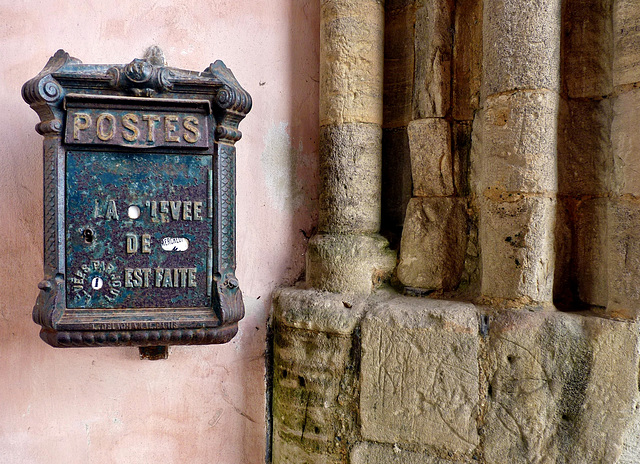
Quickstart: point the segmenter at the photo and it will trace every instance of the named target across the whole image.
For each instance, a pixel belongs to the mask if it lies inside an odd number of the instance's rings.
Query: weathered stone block
[[[362,434],[365,439],[388,443],[411,443],[435,446],[455,452],[465,453],[475,449],[478,443],[476,423],[478,400],[478,323],[475,307],[470,304],[435,300],[400,297],[377,305],[364,319],[362,325],[361,397],[360,397]]]
[[[396,446],[384,446],[379,444],[367,442],[363,442],[356,445],[352,450],[350,456],[350,464],[456,464],[456,462],[435,457],[428,456],[424,454],[403,450]]]
[[[382,132],[381,127],[373,124],[343,124],[345,125],[323,127],[320,131],[320,162],[321,184],[319,220],[319,231],[323,232],[344,234],[353,233],[375,233],[380,230],[381,144]]]
[[[619,94],[613,106],[613,120],[611,128],[611,135],[614,165],[614,184],[612,190],[618,194],[640,195],[640,155],[640,132],[637,127],[640,116],[640,89],[636,89]]]
[[[298,443],[283,440],[274,435],[272,443],[272,462],[275,464],[302,463],[307,464],[344,464],[344,460],[338,455],[332,455],[326,452],[315,452],[307,450]]]
[[[282,288],[274,291],[273,304],[274,316],[279,323],[288,327],[300,329],[347,336],[353,333],[363,314],[366,297],[324,292],[312,289]]]
[[[414,106],[414,119],[437,117],[444,117],[448,112],[450,105],[451,82],[452,40],[451,29],[453,25],[454,2],[450,0],[436,0],[425,2],[419,2],[415,15],[415,55],[414,92],[413,96]]]
[[[384,47],[384,8],[382,2],[367,0],[326,0],[321,3],[320,52],[320,94],[319,113],[321,126],[348,123],[363,123],[382,124],[383,71],[384,65],[383,51]]]
[[[475,298],[479,295],[480,285],[480,271],[479,266],[480,262],[478,238],[477,213],[472,211],[470,214],[471,217],[469,221],[467,244],[463,271],[460,284],[457,290],[456,298],[466,299],[465,298],[471,299]]]
[[[560,108],[558,142],[558,187],[559,193],[570,195],[602,195],[607,193],[610,187],[613,168],[613,158],[611,146],[611,132],[612,106],[610,98],[601,101],[587,100],[576,100],[562,101]]]
[[[472,121],[474,116],[474,112],[479,108],[482,77],[482,61],[483,57],[482,46],[482,24],[483,2],[476,0],[457,0],[455,11],[455,34],[453,48],[453,74],[452,107],[453,119],[458,120]]]
[[[585,98],[602,97],[611,94],[613,81],[612,74],[613,37],[612,7],[614,2],[607,0],[567,0],[563,10],[563,29],[564,33],[563,52],[563,77],[569,98]]]
[[[483,127],[485,118],[483,109],[481,109],[476,112],[472,125],[471,138],[471,146],[469,154],[469,167],[468,176],[469,188],[471,192],[480,193],[484,184],[482,178],[483,174],[484,142],[483,138],[484,132]]]
[[[489,325],[488,360],[487,372],[489,377],[488,408],[485,417],[485,456],[487,464],[570,463],[580,464],[600,462],[614,463],[621,453],[623,436],[634,407],[638,385],[638,326],[634,324],[559,312],[538,312],[504,311],[492,315]]]
[[[630,422],[624,435],[623,450],[619,460],[618,460],[617,464],[637,464],[638,456],[640,456],[640,398],[637,398],[633,417]]]
[[[407,127],[411,161],[413,184],[413,196],[450,196],[454,194],[454,187],[451,142],[451,129],[449,123],[441,118],[413,120]]]
[[[614,42],[613,71],[613,81],[615,86],[620,85],[636,83],[640,81],[640,55],[637,53],[640,48],[640,9],[637,0],[618,0],[614,2],[613,20]]]
[[[273,399],[273,460],[278,463],[295,462],[340,462],[339,455],[344,452],[341,437],[352,427],[349,423],[354,420],[345,404],[349,402],[349,392],[343,390],[345,385],[353,384],[354,378],[349,381],[344,377],[349,375],[350,355],[352,345],[351,336],[336,335],[306,330],[291,329],[276,323],[274,346]]]
[[[499,197],[481,198],[480,205],[481,210],[479,228],[480,245],[482,250],[481,259],[482,267],[481,290],[484,297],[503,299],[528,299],[534,302],[551,302],[555,261],[553,232],[555,220],[556,202],[554,198],[542,196],[527,196],[520,194],[505,194]]]
[[[467,220],[465,200],[460,198],[443,197],[441,198],[414,198],[410,200],[403,230],[400,251],[400,259],[397,270],[398,277],[404,285],[418,288],[453,290],[459,284],[464,265],[467,237]]]
[[[488,188],[513,192],[523,192],[532,193],[553,192],[557,191],[557,168],[556,164],[558,113],[559,98],[556,93],[547,91],[518,91],[508,94],[497,95],[487,98],[484,111],[482,176],[481,183],[483,190]]]
[[[414,68],[414,40],[415,6],[414,2],[385,2],[385,24],[384,79],[384,91],[383,124],[385,128],[392,128],[406,126],[413,117],[413,90]]]
[[[608,294],[609,302],[607,306],[607,312],[614,317],[629,318],[637,318],[640,314],[640,202],[633,198],[617,198],[609,200],[608,217],[608,244],[607,249],[609,270],[608,281],[609,285]]]
[[[488,97],[496,93],[520,89],[547,89],[555,92],[559,91],[560,74],[561,4],[560,0],[542,0],[534,2],[515,0],[484,0],[483,26],[484,44],[483,50],[484,96]]]
[[[470,155],[472,147],[472,122],[468,121],[458,122],[453,122],[453,177],[455,193],[459,196],[465,196],[469,194],[469,183]]]
[[[310,240],[306,257],[307,265],[306,271],[307,283],[314,288],[326,291],[340,293],[352,293],[369,294],[372,290],[388,280],[396,264],[396,253],[388,249],[388,241],[379,235],[341,235],[317,234]]]

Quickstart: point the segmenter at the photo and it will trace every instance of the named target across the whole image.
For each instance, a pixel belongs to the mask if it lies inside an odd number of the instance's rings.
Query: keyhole
[[[104,283],[102,278],[97,276],[93,278],[91,282],[91,285],[94,290],[98,290],[102,288]]]
[[[85,229],[82,234],[84,239],[86,243],[92,243],[92,242],[94,238],[93,231],[90,229]]]

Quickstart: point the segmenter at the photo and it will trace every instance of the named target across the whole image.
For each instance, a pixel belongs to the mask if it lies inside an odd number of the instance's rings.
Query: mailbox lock
[[[85,242],[89,244],[93,242],[94,238],[94,234],[92,230],[88,228],[82,232],[83,239],[84,237]]]

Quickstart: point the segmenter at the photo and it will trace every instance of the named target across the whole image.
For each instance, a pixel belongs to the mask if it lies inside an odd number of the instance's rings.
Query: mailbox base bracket
[[[236,335],[238,328],[237,323],[213,328],[181,329],[138,330],[88,331],[58,331],[53,329],[43,328],[40,333],[40,338],[53,347],[86,347],[109,346],[137,346],[144,347],[170,345],[187,345],[220,344],[228,342]]]

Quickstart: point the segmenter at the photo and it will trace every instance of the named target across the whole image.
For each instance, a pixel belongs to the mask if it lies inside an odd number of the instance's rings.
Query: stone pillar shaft
[[[465,252],[467,244],[468,220],[466,213],[467,205],[463,186],[466,176],[457,136],[460,125],[451,119],[454,114],[465,117],[464,110],[470,106],[470,98],[461,97],[469,87],[460,70],[465,67],[466,77],[472,74],[470,60],[456,51],[456,37],[452,32],[458,23],[460,37],[472,31],[467,22],[460,24],[461,15],[456,16],[454,0],[434,0],[427,2],[407,2],[414,13],[413,49],[412,120],[405,126],[411,165],[412,197],[408,202],[400,246],[400,257],[397,270],[398,280],[412,291],[429,291],[446,292],[458,290],[464,268]],[[458,112],[450,105],[454,100],[462,106]],[[452,59],[457,52],[458,63]]]
[[[307,257],[307,280],[311,286],[334,292],[353,292],[368,293],[383,276],[390,272],[395,262],[394,257],[386,251],[386,241],[379,236],[381,201],[381,139],[384,50],[384,3],[377,0],[323,0],[321,4],[320,71],[320,159],[321,181],[319,232],[310,242]]]
[[[375,233],[380,229],[381,128],[382,118],[384,11],[382,3],[375,0],[324,0],[321,7],[320,68],[320,143],[322,190],[320,201],[319,231],[326,233]]]
[[[482,256],[482,293],[484,297],[529,302],[552,302],[554,259],[554,230],[557,184],[557,122],[560,80],[560,29],[561,9],[559,0],[542,0],[538,2],[523,2],[515,0],[486,0],[484,4],[483,42],[483,144],[479,185],[480,223],[479,237]]]

